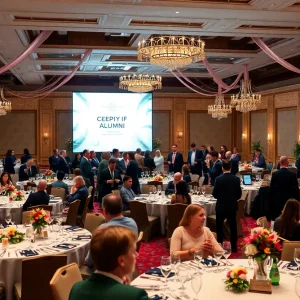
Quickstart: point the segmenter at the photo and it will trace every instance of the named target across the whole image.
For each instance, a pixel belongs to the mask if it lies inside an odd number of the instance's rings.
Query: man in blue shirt
[[[129,209],[129,201],[134,200],[134,199],[136,196],[136,195],[131,188],[133,182],[131,177],[126,175],[125,175],[123,179],[123,185],[120,190],[120,195],[122,199],[123,209],[123,211],[125,211]]]
[[[54,188],[61,188],[65,189],[65,195],[68,195],[69,194],[68,185],[64,182],[63,181],[65,174],[63,171],[58,171],[57,174],[57,181],[56,181],[52,183],[51,182],[51,187]]]

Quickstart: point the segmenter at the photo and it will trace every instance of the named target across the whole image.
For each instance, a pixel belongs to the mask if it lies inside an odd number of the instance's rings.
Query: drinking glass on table
[[[300,260],[300,248],[295,248],[294,251],[294,260],[297,265],[298,270],[299,272]]]
[[[191,286],[193,290],[196,295],[194,299],[197,300],[198,298],[198,293],[200,292],[202,285],[202,274],[198,272],[193,274],[192,275],[191,282]]]
[[[196,263],[199,270],[201,269],[200,264],[202,260],[203,256],[203,250],[201,249],[196,249],[194,253],[194,260]]]
[[[201,187],[201,192],[204,197],[206,192],[206,187],[204,186]]]
[[[187,266],[179,266],[178,269],[178,273],[177,271],[179,281],[180,281],[182,286],[181,287],[180,289],[184,290],[185,289],[184,284],[187,279],[188,279],[189,273],[189,268],[188,270]]]
[[[300,299],[300,277],[298,276],[296,276],[295,285],[295,292],[299,299]]]
[[[223,256],[224,256],[226,260],[226,270],[230,269],[227,267],[228,265],[228,258],[231,254],[231,245],[229,241],[223,241],[222,245],[224,252]]]
[[[178,268],[181,262],[180,255],[178,251],[174,251],[171,257],[172,268],[173,268],[175,274],[174,278],[175,276],[175,282],[176,280],[178,270]]]
[[[8,212],[5,217],[5,221],[7,225],[10,225],[11,223],[11,216]]]
[[[145,176],[144,172],[141,172],[141,178],[144,179],[144,174]]]
[[[164,289],[166,290],[167,288],[167,278],[169,275],[171,271],[171,258],[168,256],[162,256],[161,259],[161,264],[160,269],[161,267],[161,272],[163,275],[165,279]]]
[[[214,257],[217,263],[217,270],[215,270],[215,274],[216,273],[220,272],[219,268],[220,260],[224,254],[224,250],[222,249],[222,245],[220,244],[218,244],[220,247],[214,249]],[[221,246],[221,250],[220,248]]]

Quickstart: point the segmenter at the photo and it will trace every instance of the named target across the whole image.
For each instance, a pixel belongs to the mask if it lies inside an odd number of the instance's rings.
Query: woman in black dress
[[[21,157],[21,164],[24,164],[28,161],[26,160],[32,159],[32,156],[30,154],[28,149],[26,147],[23,151],[23,155]]]
[[[6,156],[4,162],[4,172],[6,172],[10,174],[15,174],[14,164],[15,166],[15,164],[13,156],[13,150],[9,149],[6,154]]]

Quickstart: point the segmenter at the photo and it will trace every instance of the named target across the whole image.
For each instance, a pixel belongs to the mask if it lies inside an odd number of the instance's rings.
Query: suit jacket
[[[32,159],[32,156],[30,155],[24,155],[22,156],[21,157],[21,164],[25,164],[27,161],[27,160]]]
[[[70,172],[69,165],[67,161],[63,157],[59,156],[58,159],[57,169],[58,171],[62,171],[66,174],[69,174]]]
[[[236,154],[236,156],[235,157],[231,156],[230,160],[231,166],[231,172],[234,176],[235,175],[239,172],[239,163],[241,160],[241,158],[240,154]]]
[[[14,156],[6,156],[6,158],[4,160],[4,172],[8,172],[10,174],[15,174],[15,168],[14,170],[15,163],[13,157]]]
[[[102,171],[101,171],[99,180],[100,190],[100,199],[101,199],[106,195],[112,192],[112,190],[114,190],[118,189],[118,185],[122,185],[122,179],[119,170],[115,169],[114,172],[114,178],[112,178],[109,168],[107,168]],[[112,179],[118,179],[120,180],[119,183],[114,182],[113,184],[109,183],[107,183],[107,180],[111,180]]]
[[[97,170],[99,167],[100,162],[99,161],[96,157],[92,159],[91,162],[90,161],[92,167],[96,167]]]
[[[49,161],[50,169],[55,172],[58,170],[58,158],[60,157],[57,157],[53,155],[49,157]]]
[[[78,209],[78,213],[76,214],[80,215],[82,214],[85,204],[86,201],[88,197],[88,190],[86,186],[82,186],[74,193],[69,195],[69,196],[66,200],[66,201],[69,205],[70,203],[76,200],[80,200],[80,204]]]
[[[121,174],[125,174],[126,172],[127,167],[125,163],[124,159],[121,159],[119,163],[121,170],[122,170]]]
[[[173,152],[170,152],[168,155],[167,159],[168,163],[170,160],[171,164],[169,164],[169,172],[175,172],[173,173],[180,172],[181,174],[183,163],[184,163],[183,156],[181,153],[177,152],[175,157],[174,164],[172,164],[172,160]]]
[[[28,168],[26,164],[22,164],[20,167],[19,172],[19,181],[23,181],[27,180],[31,177],[35,177],[37,173],[37,170],[36,166],[31,166],[30,169]]]
[[[144,165],[144,156],[141,155],[137,153],[134,155],[134,157],[137,163],[139,168],[142,168]]]
[[[91,162],[84,157],[82,157],[80,164],[81,175],[84,179],[85,180],[86,186],[94,186],[94,172],[92,169]]]
[[[297,170],[297,178],[300,178],[300,156],[299,156],[296,161],[296,165],[295,163]]]
[[[80,168],[80,161],[79,161],[76,159],[74,159],[71,166],[72,171],[77,168]]]
[[[120,195],[122,199],[123,209],[123,211],[125,211],[129,209],[129,201],[134,200],[134,199],[136,196],[136,195],[131,188],[127,188],[123,186],[122,186],[120,190]]]
[[[154,162],[154,159],[151,157],[147,157],[145,158],[144,159],[144,167],[146,167],[150,169],[152,172],[156,167],[156,166]]]
[[[32,206],[43,205],[48,205],[49,203],[50,198],[48,194],[46,192],[42,191],[39,191],[35,193],[30,193],[30,194],[27,199],[23,206],[22,210],[27,212],[27,208]]]
[[[236,176],[230,173],[225,173],[220,176],[216,178],[214,187],[213,192],[213,196],[217,199],[216,206],[216,212],[236,212],[238,207],[237,206],[237,201],[241,198],[242,192],[240,184],[240,179]]]
[[[175,190],[174,181],[169,181],[167,185],[165,193],[168,194],[174,194],[175,192]],[[188,192],[190,192],[190,189],[188,183],[186,183]]]
[[[217,160],[210,169],[209,167],[208,170],[208,171],[210,175],[211,180],[210,183],[213,187],[216,179],[216,178],[222,174],[222,164],[221,160]]]
[[[131,160],[127,166],[127,167],[125,175],[132,177],[132,181],[133,181],[132,185],[132,189],[136,195],[141,193],[140,188],[140,186],[138,176],[138,172],[139,168],[137,162],[133,160],[132,161]]]
[[[253,158],[254,166],[266,169],[266,164],[264,156],[261,154],[260,154],[258,158],[258,162],[255,163],[254,160],[255,162],[255,155]]]
[[[296,174],[286,168],[282,168],[272,174],[270,186],[270,203],[271,217],[273,221],[280,215],[282,211],[284,206],[288,199],[293,198],[299,200],[299,189]]]
[[[203,152],[201,150],[197,149],[195,151],[195,157],[194,162],[196,162],[196,165],[195,163],[193,167],[192,164],[191,159],[193,152],[193,150],[190,150],[188,153],[188,163],[191,167],[191,173],[193,174],[197,174],[201,176],[202,174],[202,163],[204,160]]]
[[[69,296],[69,300],[80,300],[84,299],[95,300],[101,299],[110,300],[149,300],[147,293],[143,290],[132,286],[123,284],[109,277],[105,276],[101,274],[93,273],[89,278],[89,279],[75,283],[75,284],[72,288]]]

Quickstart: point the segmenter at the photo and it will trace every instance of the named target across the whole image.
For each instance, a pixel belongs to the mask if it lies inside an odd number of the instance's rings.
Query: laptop
[[[244,185],[252,185],[252,181],[251,174],[246,174],[244,175],[243,176],[243,181]]]

